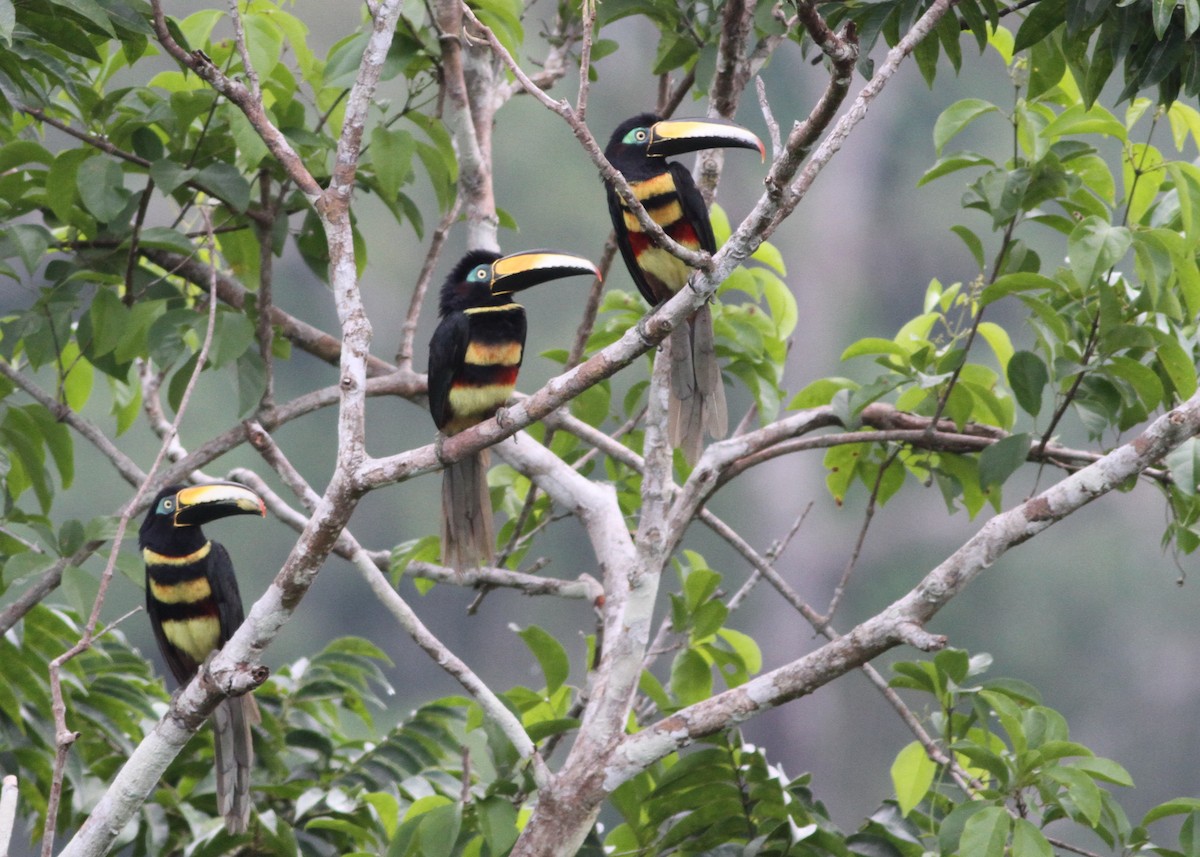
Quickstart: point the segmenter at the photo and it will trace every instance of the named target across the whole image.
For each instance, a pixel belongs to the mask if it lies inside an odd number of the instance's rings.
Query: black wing
[[[708,212],[701,194],[695,183],[689,170],[681,164],[673,162],[668,166],[681,202],[684,217],[691,223],[697,235],[701,248],[711,254],[716,252],[717,247]]]
[[[455,311],[442,318],[430,339],[428,369],[428,394],[430,409],[435,425],[441,430],[454,416],[450,411],[449,398],[453,381],[462,369],[470,336],[470,320],[464,313]]]
[[[629,233],[624,220],[625,209],[618,194],[612,186],[606,184],[608,206],[618,246],[630,275],[642,296],[652,306],[656,306],[659,302],[646,280],[638,262],[629,240]]]
[[[217,603],[220,626],[220,644],[224,645],[244,621],[244,610],[232,562],[227,551],[220,543],[213,542],[208,561],[207,575],[212,593]]]

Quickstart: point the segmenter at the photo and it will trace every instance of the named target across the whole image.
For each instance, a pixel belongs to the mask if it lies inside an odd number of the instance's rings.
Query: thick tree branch
[[[625,740],[606,775],[603,788],[608,792],[668,753],[762,711],[807,694],[905,641],[935,647],[939,638],[922,630],[933,616],[1003,554],[1141,472],[1200,431],[1200,394],[1152,423],[1140,436],[1030,499],[992,518],[968,541],[934,569],[907,594],[843,636],[794,662],[759,676],[744,685],[684,709]]]

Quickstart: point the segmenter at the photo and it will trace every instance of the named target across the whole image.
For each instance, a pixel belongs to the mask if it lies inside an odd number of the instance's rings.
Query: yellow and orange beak
[[[510,294],[550,280],[577,275],[586,275],[602,279],[600,272],[592,262],[574,255],[547,250],[531,250],[503,256],[492,264],[491,292],[497,295]]]
[[[758,151],[765,161],[765,147],[759,138],[749,130],[732,122],[715,118],[693,119],[680,118],[661,120],[650,127],[650,138],[647,144],[647,155],[666,156],[713,148],[744,148]]]
[[[258,495],[238,483],[218,482],[182,488],[172,497],[164,498],[160,503],[159,514],[172,515],[175,527],[194,526],[231,515],[250,514],[265,516],[266,512],[265,504]],[[174,508],[163,508],[168,505]]]

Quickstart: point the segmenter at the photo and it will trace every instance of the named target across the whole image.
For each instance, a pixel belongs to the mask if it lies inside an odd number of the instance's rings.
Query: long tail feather
[[[697,390],[702,400],[701,408],[705,429],[714,440],[724,438],[728,432],[728,417],[724,386],[716,353],[712,318],[709,304],[703,304],[691,318],[693,358]]]
[[[716,355],[710,308],[704,304],[688,322],[672,331],[668,344],[672,368],[668,431],[672,445],[680,449],[689,463],[694,465],[702,450],[705,431],[714,438],[723,438],[728,430],[727,408],[723,383]]]
[[[250,789],[253,752],[251,726],[260,720],[257,706],[253,697],[248,695],[224,700],[215,710],[213,716],[216,780],[218,812],[224,817],[227,830],[233,835],[247,831],[250,812]]]
[[[457,571],[492,564],[494,539],[490,498],[487,483],[488,456],[485,452],[465,458],[446,467],[443,476],[442,505],[442,541],[443,561]]]

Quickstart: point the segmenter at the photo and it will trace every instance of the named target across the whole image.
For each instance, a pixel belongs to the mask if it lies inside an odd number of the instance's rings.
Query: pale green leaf
[[[972,857],[1003,857],[1012,819],[1003,807],[990,806],[972,815],[965,823],[959,846],[960,853]]]
[[[569,674],[569,660],[563,646],[550,634],[538,626],[529,626],[517,632],[538,661],[546,681],[547,693],[552,693],[564,684]]]
[[[995,104],[977,98],[967,98],[954,103],[940,114],[936,121],[933,133],[934,144],[939,157],[945,144],[968,125],[980,117],[998,110]]]
[[[918,741],[913,741],[904,747],[897,755],[890,769],[891,777],[901,814],[906,815],[920,803],[931,787],[937,771],[937,765],[930,759],[923,746]]]

